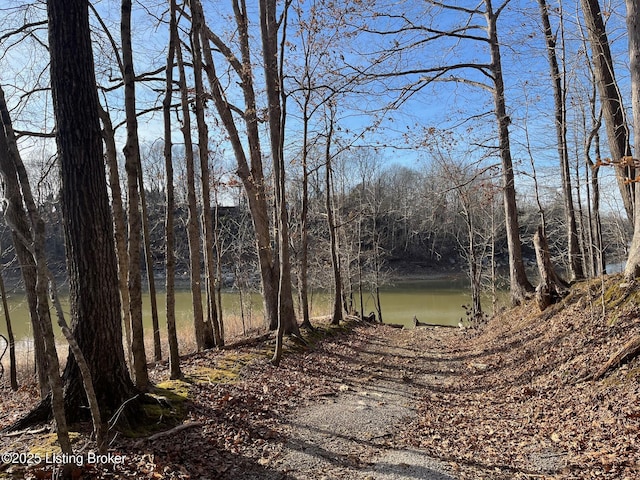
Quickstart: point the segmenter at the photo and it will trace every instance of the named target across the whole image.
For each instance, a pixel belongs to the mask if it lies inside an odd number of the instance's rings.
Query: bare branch
[[[47,25],[47,20],[37,22],[27,23],[16,29],[8,32],[0,36],[0,43],[12,36],[17,35],[23,32],[28,31],[27,37],[32,34],[31,28],[32,30],[38,27]]]

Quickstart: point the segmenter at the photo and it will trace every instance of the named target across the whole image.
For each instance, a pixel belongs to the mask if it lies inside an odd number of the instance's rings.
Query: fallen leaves
[[[113,446],[128,458],[123,465],[83,466],[85,478],[195,479],[200,478],[239,479],[244,477],[265,478],[277,471],[287,471],[282,464],[287,432],[283,419],[305,405],[334,401],[328,398],[344,394],[375,395],[375,385],[386,376],[404,384],[413,394],[415,408],[420,412],[416,420],[407,423],[388,440],[396,448],[402,445],[418,446],[440,459],[450,463],[457,479],[527,479],[531,478],[628,480],[640,477],[640,361],[636,359],[597,382],[583,380],[598,370],[614,352],[640,332],[640,320],[635,312],[616,307],[616,321],[612,326],[589,309],[591,299],[570,294],[562,311],[535,318],[526,307],[508,312],[499,320],[495,319],[478,335],[443,329],[420,329],[406,331],[376,326],[364,327],[317,342],[311,349],[288,355],[280,368],[274,368],[260,352],[260,344],[240,348],[231,352],[207,352],[187,358],[183,368],[191,382],[183,387],[188,390],[185,424],[199,424],[141,444],[119,437]],[[13,408],[18,411],[36,391],[15,393]],[[357,462],[345,462],[344,471],[331,473],[351,479],[348,468],[358,468]],[[2,448],[18,448],[20,439],[2,438]],[[373,353],[373,362],[362,364],[360,352],[365,348]],[[155,382],[168,378],[166,367],[154,369]],[[390,354],[389,345],[403,349],[403,355]],[[37,474],[23,469],[15,474],[28,478]],[[228,373],[221,375],[212,372],[219,363]],[[384,333],[385,343],[376,341]],[[12,404],[4,397],[3,406]],[[3,424],[14,417],[4,417]]]

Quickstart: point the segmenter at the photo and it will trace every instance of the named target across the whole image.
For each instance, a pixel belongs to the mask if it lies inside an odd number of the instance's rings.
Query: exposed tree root
[[[110,428],[126,430],[130,431],[143,424],[145,420],[142,405],[144,401],[144,396],[138,395],[131,399],[127,400],[118,410],[110,422]],[[2,430],[0,432],[5,433],[16,432],[49,423],[52,419],[51,394],[49,394],[24,416]],[[65,408],[68,418],[79,421],[92,421],[87,406],[71,406],[66,401]]]
[[[138,447],[142,446],[144,442],[152,442],[160,438],[166,437],[187,429],[205,425],[201,422],[192,422],[179,425],[169,430],[157,433],[146,438],[136,442],[135,446]]]
[[[243,339],[221,347],[221,349],[226,350],[232,350],[238,348],[238,347],[255,346],[269,339],[274,335],[270,332],[265,334],[255,337]]]
[[[4,428],[0,433],[5,433],[16,432],[21,430],[25,430],[31,427],[38,426],[49,422],[52,420],[51,397],[50,392],[46,397],[37,404],[32,410],[12,424]]]

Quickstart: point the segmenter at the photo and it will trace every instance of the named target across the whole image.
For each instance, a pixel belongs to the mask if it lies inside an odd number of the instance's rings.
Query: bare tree
[[[330,323],[337,325],[343,320],[342,295],[343,295],[342,282],[338,252],[337,228],[334,215],[332,171],[332,155],[331,148],[333,139],[335,116],[335,109],[329,106],[327,117],[327,129],[324,161],[325,159],[325,172],[326,206],[327,224],[329,232],[332,270],[333,270],[334,289],[332,322]]]
[[[129,362],[133,365],[130,305],[130,297],[128,283],[128,276],[129,256],[127,246],[126,216],[122,198],[122,189],[120,183],[120,176],[118,168],[117,151],[114,128],[109,113],[99,105],[100,116],[103,126],[102,133],[105,146],[105,159],[109,174],[109,185],[111,193],[111,203],[115,243],[118,263],[118,275],[122,314],[125,330],[126,350]]]
[[[198,150],[200,165],[202,200],[202,217],[203,247],[207,300],[207,325],[212,327],[214,342],[217,347],[221,347],[225,344],[222,335],[222,328],[219,323],[218,310],[222,306],[217,304],[215,284],[216,280],[216,271],[214,253],[214,237],[213,216],[210,191],[211,187],[209,164],[209,140],[208,129],[205,119],[205,95],[203,82],[202,51],[201,43],[203,38],[204,19],[201,8],[199,5],[196,9],[192,8],[192,18],[190,35],[193,63],[195,91],[194,106],[198,135]]]
[[[507,111],[500,42],[497,25],[501,14],[509,5],[510,0],[504,1],[495,9],[492,0],[483,0],[474,9],[451,3],[432,0],[427,3],[433,8],[428,17],[432,24],[422,24],[420,20],[411,19],[408,13],[390,14],[398,28],[378,30],[375,25],[363,27],[366,33],[393,38],[393,44],[378,57],[369,69],[361,69],[362,74],[368,74],[380,79],[395,81],[402,78],[410,79],[404,84],[391,90],[401,92],[393,104],[400,105],[427,85],[437,82],[451,82],[480,88],[492,95],[497,129],[498,144],[496,148],[501,160],[505,225],[509,256],[511,302],[515,304],[522,302],[533,289],[526,275],[522,255],[515,185],[515,177],[511,150],[509,130],[511,119]],[[466,62],[464,58],[456,63],[445,63],[441,65],[407,68],[401,63],[385,70],[385,64],[391,61],[392,65],[403,57],[397,54],[412,45],[422,49],[427,45],[433,45],[444,39],[453,40],[459,48],[479,44],[488,49],[489,60],[485,63],[474,60]],[[419,41],[409,40],[406,45],[398,39],[399,35],[414,35],[421,34]],[[439,18],[447,18],[448,26],[439,28],[432,23]],[[377,12],[374,17],[389,18],[386,13]],[[478,19],[484,19],[484,25],[477,23]],[[451,27],[451,19],[455,19],[455,25]]]
[[[583,13],[591,46],[593,67],[603,113],[609,147],[613,162],[616,166],[616,176],[623,201],[629,219],[633,219],[634,211],[634,198],[632,189],[625,180],[635,178],[633,163],[625,162],[625,157],[631,157],[629,134],[622,96],[616,79],[610,45],[600,5],[598,0],[580,0]]]
[[[127,139],[124,149],[125,161],[125,168],[127,175],[128,207],[128,255],[129,259],[128,274],[128,282],[130,298],[130,310],[132,337],[133,369],[135,381],[137,388],[143,391],[147,391],[149,381],[148,377],[144,338],[142,310],[142,292],[140,262],[142,221],[140,209],[140,150],[138,136],[135,90],[135,77],[131,39],[131,13],[132,5],[131,0],[122,0],[121,9],[122,16],[121,21],[122,50],[123,54],[123,72],[125,88],[125,100]]]
[[[194,152],[191,134],[191,117],[185,66],[184,64],[182,48],[178,46],[176,53],[179,75],[178,85],[179,84],[181,99],[182,124],[181,129],[184,141],[184,150],[186,169],[187,197],[188,216],[187,223],[187,232],[189,248],[190,283],[194,320],[194,327],[197,347],[198,351],[215,346],[209,342],[206,333],[202,303],[200,245],[200,239],[196,193],[194,159]]]
[[[72,326],[73,333],[88,363],[100,408],[105,415],[114,411],[134,395],[135,389],[128,374],[124,358],[115,249],[107,189],[99,117],[99,110],[88,18],[88,4],[82,0],[66,1],[50,0],[48,4],[49,22],[49,41],[51,56],[51,77],[62,187],[61,196],[69,273]],[[79,368],[72,354],[68,359],[63,376],[65,383],[65,405],[73,421],[87,411],[81,407],[85,402]]]
[[[20,267],[33,269],[31,274],[35,279],[34,289],[31,295],[35,300],[38,329],[44,349],[48,395],[43,401],[49,408],[55,421],[58,439],[63,453],[70,454],[72,450],[64,404],[64,396],[58,356],[52,326],[47,295],[47,267],[44,258],[44,224],[34,210],[33,199],[28,199],[31,203],[25,206],[20,177],[22,171],[23,179],[26,179],[25,171],[20,158],[11,121],[2,89],[0,89],[0,172],[2,179],[4,194],[4,220],[11,227],[16,247],[20,244],[26,255],[30,257],[30,262]]]
[[[267,182],[264,171],[260,138],[258,108],[254,86],[254,68],[251,58],[249,26],[249,18],[244,0],[233,0],[232,4],[235,22],[238,29],[237,41],[240,57],[215,33],[205,28],[203,42],[204,69],[209,80],[210,92],[220,119],[226,131],[235,155],[238,167],[236,171],[245,189],[255,230],[266,317],[271,329],[276,329],[280,320],[285,333],[298,333],[298,328],[293,307],[288,250],[288,245],[281,245],[288,242],[286,222],[278,226],[279,236],[284,232],[285,242],[278,242],[278,248],[285,250],[276,255],[270,231],[269,209],[267,198]],[[283,157],[280,78],[278,64],[278,24],[275,20],[275,5],[263,3],[261,7],[261,29],[263,40],[263,60],[265,64],[265,79],[268,101],[267,113],[274,175],[274,191],[282,192],[282,200],[277,207],[279,223],[287,212],[284,203],[284,176],[278,176],[282,169]],[[237,75],[245,105],[244,110],[231,103],[217,73],[211,43],[221,52],[232,73]],[[243,121],[246,134],[247,153],[235,115],[239,115]],[[192,1],[191,8],[202,9],[199,1]]]
[[[553,32],[549,16],[549,8],[546,0],[538,0],[547,49],[547,53],[553,87],[555,122],[558,152],[560,160],[567,238],[569,262],[569,269],[571,280],[578,280],[584,278],[582,263],[573,197],[571,177],[569,165],[569,154],[567,142],[566,107],[566,98],[565,94],[566,88],[565,74],[560,69],[556,49],[556,36]]]
[[[169,43],[167,57],[166,82],[166,89],[163,101],[164,142],[166,206],[165,227],[166,307],[167,330],[168,334],[170,378],[175,379],[182,377],[180,365],[179,352],[176,328],[175,280],[175,247],[174,214],[175,205],[174,190],[173,157],[172,158],[171,108],[173,89],[173,73],[176,50],[179,39],[178,35],[176,13],[177,9],[176,0],[170,0]]]
[[[640,3],[636,0],[626,0],[628,33],[631,76],[631,82],[634,135],[634,143],[636,155],[640,146]],[[633,184],[635,189],[634,230],[633,236],[628,259],[625,269],[625,277],[630,280],[637,278],[640,274],[640,214],[636,214],[640,211],[640,181],[636,180]]]

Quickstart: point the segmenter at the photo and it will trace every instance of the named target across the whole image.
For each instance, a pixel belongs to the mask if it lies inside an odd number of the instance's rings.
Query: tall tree
[[[278,328],[278,340],[272,361],[276,366],[279,362],[282,343],[282,336],[285,331],[289,332],[293,329],[297,333],[298,327],[296,322],[293,302],[289,245],[288,213],[286,203],[286,172],[284,154],[284,133],[286,101],[282,84],[281,59],[279,53],[279,28],[281,24],[276,17],[276,0],[260,0],[259,5],[262,46],[262,60],[264,64],[264,78],[266,86],[267,106],[275,197],[278,253],[279,264],[277,306]],[[283,36],[286,32],[286,24],[289,2],[285,2],[284,11],[281,18],[284,22]]]
[[[330,106],[327,121],[327,131],[325,149],[325,183],[326,195],[325,202],[330,244],[331,261],[334,282],[332,324],[338,325],[343,319],[342,296],[343,292],[340,266],[340,262],[338,254],[337,228],[334,216],[333,195],[332,166],[332,156],[331,147],[333,139],[335,116],[335,109]]]
[[[127,246],[126,216],[122,198],[122,190],[120,182],[120,176],[118,168],[117,151],[114,128],[109,113],[100,106],[100,116],[103,126],[102,134],[105,146],[105,158],[108,171],[109,186],[111,193],[111,203],[115,243],[118,263],[118,274],[122,316],[125,329],[126,351],[129,364],[133,365],[132,347],[130,298],[128,284],[128,272],[129,258]]]
[[[254,66],[251,59],[249,19],[245,0],[232,0],[234,17],[238,31],[237,39],[240,57],[236,56],[226,43],[211,30],[205,28],[203,46],[204,68],[210,83],[210,92],[222,123],[229,137],[238,166],[236,171],[245,189],[256,234],[256,241],[267,322],[273,330],[281,319],[285,333],[298,333],[298,327],[294,312],[288,259],[274,252],[272,235],[270,231],[269,208],[267,200],[267,182],[264,172],[259,126],[258,107],[254,85]],[[265,35],[262,56],[269,55],[264,58],[268,104],[267,108],[272,161],[274,170],[282,171],[282,129],[280,85],[281,81],[278,68],[278,24],[275,20],[275,5],[261,4],[261,33]],[[211,43],[220,51],[239,80],[245,107],[241,109],[231,103],[217,73]],[[244,122],[248,155],[234,115],[239,113]],[[277,215],[281,220],[287,207],[281,201]],[[274,180],[274,189],[284,190],[277,185],[285,179],[281,176]],[[195,0],[191,2],[191,8],[202,9],[200,2]],[[279,226],[279,231],[286,233],[286,227]],[[284,275],[281,282],[281,268]],[[288,247],[284,247],[286,256]]]
[[[51,82],[54,110],[56,117],[56,139],[58,148],[61,183],[61,199],[70,289],[70,298],[73,333],[86,359],[93,378],[97,397],[103,414],[112,413],[136,393],[126,368],[122,338],[118,276],[111,218],[107,189],[99,117],[99,110],[88,14],[88,3],[84,0],[49,0],[47,4],[49,24],[49,45],[51,56]],[[82,408],[86,403],[79,369],[74,357],[70,354],[63,375],[65,383],[65,403],[71,420],[81,417],[87,410]]]
[[[174,213],[175,205],[172,142],[171,106],[173,93],[173,73],[177,44],[179,40],[177,27],[176,10],[177,12],[176,0],[170,0],[169,43],[167,57],[166,82],[166,90],[163,102],[164,140],[166,206],[165,227],[166,301],[166,315],[169,349],[169,357],[170,379],[176,379],[182,376],[180,365],[179,352],[176,328],[175,281],[175,249]]]
[[[564,73],[560,71],[556,48],[556,36],[553,32],[549,16],[549,8],[546,0],[538,0],[547,49],[547,53],[553,87],[554,107],[554,112],[558,152],[560,160],[567,238],[570,276],[572,280],[578,280],[584,277],[575,211],[573,200],[572,184],[569,163],[569,154],[567,142],[565,79]]]
[[[184,140],[184,149],[186,173],[188,218],[187,219],[187,233],[189,248],[189,257],[190,287],[192,299],[194,327],[197,349],[200,351],[214,346],[209,338],[205,324],[202,303],[200,246],[200,229],[198,221],[198,213],[195,180],[194,154],[191,127],[191,117],[185,66],[182,49],[178,44],[176,51],[176,56],[179,74],[178,84],[180,89],[181,100],[182,126],[181,130]]]
[[[39,216],[33,200],[26,176],[26,171],[19,154],[11,121],[5,100],[4,93],[0,88],[0,169],[5,199],[3,211],[5,220],[12,230],[16,248],[21,244],[26,254],[30,256],[30,263],[21,264],[21,268],[32,269],[31,276],[35,278],[34,291],[30,293],[36,304],[36,322],[44,349],[48,395],[42,403],[49,406],[56,425],[57,435],[63,453],[68,454],[72,451],[64,405],[63,385],[61,380],[59,363],[52,326],[47,295],[48,273],[44,252],[44,223]],[[67,479],[69,472],[65,467],[64,474]]]
[[[392,105],[400,105],[424,87],[437,82],[454,82],[480,88],[490,93],[493,100],[493,112],[496,120],[498,144],[495,149],[501,158],[505,226],[509,257],[511,303],[519,304],[533,289],[526,275],[522,254],[515,184],[515,178],[509,130],[511,119],[507,109],[500,40],[498,33],[498,20],[511,1],[505,0],[495,9],[492,0],[483,0],[475,7],[460,6],[455,2],[443,2],[429,0],[427,13],[428,23],[421,23],[423,19],[410,18],[409,12],[401,14],[374,12],[374,19],[393,19],[393,27],[389,28],[385,25],[378,29],[375,23],[361,27],[363,32],[393,39],[392,44],[386,49],[367,68],[359,68],[362,74],[396,82],[390,91],[401,92]],[[429,45],[434,51],[440,45],[447,53],[454,47],[461,57],[455,62],[449,62],[450,55],[434,66],[427,65],[407,68],[399,54],[407,48],[424,48]],[[488,62],[480,62],[475,57],[468,58],[466,47],[479,45],[488,50]],[[410,79],[398,87],[397,79]],[[417,31],[422,35],[417,41],[413,38]],[[442,27],[437,24],[438,20],[442,21]],[[484,18],[484,26],[479,22]]]
[[[631,78],[632,101],[634,134],[634,146],[637,157],[640,146],[640,1],[636,0],[626,0],[627,16],[627,25],[629,41],[629,47]],[[640,276],[640,214],[634,215],[634,231],[628,259],[625,269],[625,277],[630,280]],[[640,181],[636,180],[633,184],[635,189],[635,213],[640,212]]]
[[[622,96],[615,75],[613,59],[599,0],[580,0],[583,13],[591,46],[593,67],[601,103],[611,157],[613,162],[616,166],[616,176],[623,201],[629,219],[633,219],[634,211],[634,201],[632,189],[626,180],[630,178],[635,178],[633,164],[627,164],[624,159],[631,156],[630,143],[627,123]]]
[[[222,335],[222,327],[219,323],[218,310],[222,305],[217,305],[215,284],[216,280],[216,272],[214,250],[213,212],[211,206],[209,156],[209,140],[208,129],[205,119],[205,95],[203,82],[202,51],[201,43],[204,21],[201,8],[194,8],[190,35],[193,58],[195,95],[194,102],[194,110],[196,119],[198,135],[198,151],[200,163],[200,179],[202,195],[202,212],[201,219],[203,238],[204,267],[206,280],[207,306],[207,324],[212,327],[213,343],[220,348],[225,344]]]
[[[493,9],[491,0],[484,0],[487,25],[487,39],[489,43],[491,61],[488,68],[491,73],[494,86],[492,90],[498,127],[498,133],[499,149],[502,167],[503,195],[503,200],[505,211],[505,223],[509,254],[511,302],[516,304],[521,303],[527,293],[533,289],[526,276],[522,255],[515,187],[515,179],[510,145],[509,128],[511,120],[506,110],[506,101],[499,40],[497,30],[497,22],[500,14],[508,4],[509,0],[504,1],[498,9]]]
[[[127,139],[124,150],[127,179],[128,205],[128,231],[129,235],[128,252],[129,259],[128,278],[130,301],[130,311],[132,338],[133,369],[136,386],[143,391],[147,390],[149,381],[148,376],[144,339],[142,305],[142,289],[140,265],[141,257],[141,240],[142,220],[140,210],[140,188],[141,168],[136,107],[135,84],[135,74],[133,62],[133,52],[131,34],[131,24],[132,4],[131,0],[122,0],[121,7],[121,27],[125,110],[126,116]]]

